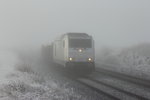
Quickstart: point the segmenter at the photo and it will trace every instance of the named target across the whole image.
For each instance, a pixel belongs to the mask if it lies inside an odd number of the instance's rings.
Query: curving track
[[[77,75],[78,73],[73,74],[72,72],[67,71],[63,69],[61,69],[61,76],[62,74],[68,78],[73,80],[88,87],[97,92],[104,95],[112,100],[150,100],[150,84],[149,86],[150,81],[142,79],[127,75],[125,75],[121,73],[115,72],[101,68],[96,68],[96,71],[94,72],[90,75],[83,76]],[[137,93],[136,90],[129,88],[132,87],[132,86],[138,89]],[[117,84],[121,81],[122,82],[122,81],[126,83],[122,83],[120,84],[122,85]],[[129,85],[131,87],[129,87],[125,85]],[[60,69],[56,69],[59,70],[60,73]],[[126,88],[121,88],[124,87]]]
[[[129,91],[124,90],[119,87],[114,86],[110,84],[103,82],[92,78],[86,77],[88,78],[83,78],[76,80],[79,82],[89,87],[94,90],[95,90],[100,93],[102,93],[112,99],[117,100],[150,100],[150,98],[145,97],[140,95],[138,95],[135,93],[133,93]]]
[[[77,81],[83,84],[100,93],[102,93],[112,99],[117,100],[150,100],[150,96],[149,98],[150,92],[150,81],[127,75],[121,73],[115,72],[101,68],[96,68],[96,71],[92,74],[88,76],[76,79],[76,81]],[[137,92],[129,91],[132,89],[125,88],[125,89],[119,86],[120,85],[112,84],[110,81],[110,83],[106,81],[105,81],[109,76],[109,79],[114,79],[118,81],[124,81],[129,83],[130,86],[130,84],[135,85],[136,85],[138,89],[139,87],[140,89],[142,88],[147,89],[146,92],[148,93],[144,94]],[[98,76],[106,78],[106,79],[100,80],[97,78],[94,77],[98,77]],[[107,77],[105,77],[106,75]],[[122,85],[124,85],[123,83]]]
[[[116,72],[109,70],[107,70],[103,68],[98,67],[97,69],[96,67],[96,72],[99,73],[100,73],[111,76],[112,77],[119,78],[117,79],[128,81],[133,83],[136,84],[140,85],[147,88],[150,88],[150,80],[148,80],[136,77],[131,76],[126,74],[121,74],[123,73]]]

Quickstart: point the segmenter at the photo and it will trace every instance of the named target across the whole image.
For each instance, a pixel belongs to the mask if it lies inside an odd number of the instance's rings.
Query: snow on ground
[[[149,79],[150,81],[150,44],[146,43],[138,45],[128,48],[126,48],[122,50],[118,51],[114,51],[108,48],[103,49],[99,56],[97,57],[99,57],[97,61],[101,62],[98,64],[101,64],[100,67],[104,67],[108,69],[120,72],[131,75],[142,78],[147,79]]]
[[[45,65],[38,61],[39,56],[37,52],[25,52],[19,51],[18,55],[9,51],[0,51],[0,84],[0,100],[98,100],[100,99],[105,100],[109,99],[104,96],[96,93],[84,86],[66,78],[66,77],[61,76],[52,71],[49,71],[49,74],[43,74],[35,70],[36,69],[43,69]],[[150,44],[143,44],[136,46],[117,51],[106,48],[100,52],[99,57],[96,62],[101,62],[99,67],[103,67],[112,70],[135,76],[147,79],[150,79]]]
[[[0,100],[100,100],[98,99],[104,100],[108,100],[108,98],[93,91],[86,87],[81,85],[62,76],[60,76],[53,72],[51,72],[48,74],[42,74],[33,70],[40,67],[41,68],[45,66],[43,64],[43,66],[38,63],[36,64],[31,63],[34,62],[32,58],[33,58],[34,55],[27,56],[27,54],[24,55],[24,54],[17,56],[15,54],[6,52],[8,53],[3,53],[0,60],[1,64],[1,68],[3,73],[0,74],[1,79],[0,80],[1,81],[0,88]],[[4,80],[2,83],[2,78],[6,80],[8,80],[4,82]]]

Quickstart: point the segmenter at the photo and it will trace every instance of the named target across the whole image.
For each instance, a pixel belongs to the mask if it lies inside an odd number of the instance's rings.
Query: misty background
[[[44,98],[48,100],[50,99],[55,100],[61,97],[61,100],[91,100],[91,98],[94,100],[99,100],[99,98],[104,98],[98,96],[92,91],[90,91],[58,74],[49,69],[52,65],[47,65],[47,64],[39,52],[42,45],[48,45],[58,37],[63,34],[69,32],[83,32],[92,35],[95,41],[96,51],[96,58],[95,62],[96,64],[96,68],[100,67],[104,69],[125,74],[143,79],[150,80],[150,11],[150,0],[0,0],[0,99],[11,100],[36,100],[40,100]],[[150,98],[149,95],[149,91],[143,89],[139,92],[139,88],[136,89],[129,84],[129,88],[125,87],[128,91],[133,90],[137,93],[139,93],[146,95]],[[111,85],[111,81],[109,82],[109,78],[102,77],[102,79],[107,80]],[[119,81],[116,85],[121,86]]]
[[[102,46],[117,47],[123,47],[141,43],[144,42],[150,42],[150,27],[149,29],[150,23],[150,0],[73,0],[75,1],[67,0],[0,0],[0,41],[1,39],[0,46],[1,48],[8,47],[22,47],[26,46],[37,47],[43,44],[50,44],[55,38],[64,33],[69,32],[85,32],[92,35],[94,37],[96,46],[98,47]]]

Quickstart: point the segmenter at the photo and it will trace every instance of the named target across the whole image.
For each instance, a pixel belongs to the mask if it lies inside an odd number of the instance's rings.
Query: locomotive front
[[[66,63],[66,66],[70,68],[79,69],[83,69],[94,70],[95,66],[95,61],[94,63],[95,59],[94,46],[94,41],[92,37],[93,36],[90,36],[86,34],[73,34],[75,35],[71,34],[73,35],[68,35],[68,57],[67,57],[68,59]]]

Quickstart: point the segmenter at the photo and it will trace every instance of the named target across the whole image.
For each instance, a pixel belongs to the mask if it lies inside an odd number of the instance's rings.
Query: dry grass
[[[30,64],[24,63],[19,63],[18,65],[17,63],[15,69],[21,72],[34,73],[33,69],[32,69]]]

